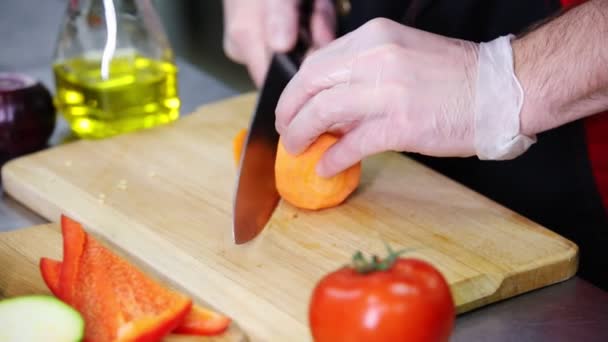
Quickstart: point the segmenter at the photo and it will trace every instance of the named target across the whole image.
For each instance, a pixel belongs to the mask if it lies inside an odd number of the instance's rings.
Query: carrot
[[[233,139],[233,155],[235,163],[237,167],[240,162],[240,160],[242,152],[247,135],[247,129],[241,129]]]
[[[316,165],[323,155],[325,151],[337,141],[337,137],[326,133],[322,135],[304,152],[296,156],[290,155],[284,148],[280,137],[279,141],[275,164],[275,179],[277,189],[282,198],[294,206],[304,209],[315,210],[333,207],[342,203],[359,185],[361,172],[361,161],[340,173],[330,178],[324,178],[318,175],[315,170]]]

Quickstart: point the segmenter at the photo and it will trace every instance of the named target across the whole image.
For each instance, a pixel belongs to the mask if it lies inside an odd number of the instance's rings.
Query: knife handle
[[[312,39],[310,29],[310,21],[312,14],[314,0],[303,0],[300,2],[298,31],[298,37],[295,46],[291,51],[287,53],[288,57],[299,67],[305,57],[308,50],[311,46]]]

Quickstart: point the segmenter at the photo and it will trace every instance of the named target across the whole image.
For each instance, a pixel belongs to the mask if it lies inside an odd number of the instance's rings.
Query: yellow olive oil
[[[83,57],[66,60],[53,66],[56,88],[55,104],[78,137],[93,139],[111,136],[122,133],[153,127],[176,120],[179,116],[180,101],[178,96],[177,77],[177,67],[171,63],[154,60],[138,55],[122,55],[114,58],[102,67],[102,58]]]

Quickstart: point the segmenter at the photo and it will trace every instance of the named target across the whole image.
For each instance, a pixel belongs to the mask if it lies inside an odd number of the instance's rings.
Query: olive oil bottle
[[[178,119],[180,106],[176,78],[176,66],[172,63],[153,60],[142,56],[113,58],[109,66],[109,74],[107,78],[102,77],[99,58],[74,58],[54,65],[53,69],[56,82],[56,107],[63,115],[78,136],[86,138],[100,138],[151,127],[170,122]]]
[[[179,116],[180,102],[177,83],[177,68],[173,60],[173,54],[150,0],[79,0],[69,2],[64,24],[56,48],[53,69],[56,87],[55,106],[69,124],[73,132],[81,138],[96,139],[153,127],[175,121]]]

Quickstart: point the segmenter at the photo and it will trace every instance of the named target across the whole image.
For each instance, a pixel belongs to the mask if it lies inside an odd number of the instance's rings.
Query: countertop
[[[567,281],[481,308],[458,317],[451,341],[573,341],[608,341],[608,294],[576,276]],[[3,0],[0,6],[0,41],[2,48],[0,55],[0,72],[7,71],[21,72],[40,79],[52,92],[54,89],[50,65],[52,51],[55,41],[59,22],[63,14],[65,1],[61,0],[38,1],[34,0]],[[182,114],[190,113],[199,105],[238,94],[237,90],[231,88],[220,80],[201,70],[178,56],[180,96],[182,100]],[[47,222],[42,218],[2,193],[0,200],[0,232]],[[68,132],[66,122],[59,118],[57,128],[51,140],[52,145],[61,140]]]

